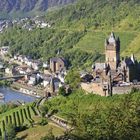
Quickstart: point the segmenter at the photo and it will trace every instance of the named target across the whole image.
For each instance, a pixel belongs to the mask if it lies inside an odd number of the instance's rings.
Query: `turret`
[[[134,54],[131,54],[131,60],[133,63],[134,65],[135,63],[135,59]]]

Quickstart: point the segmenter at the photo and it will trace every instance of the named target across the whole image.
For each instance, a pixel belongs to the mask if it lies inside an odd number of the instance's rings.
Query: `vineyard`
[[[0,134],[2,137],[3,138],[4,138],[6,131],[6,125],[11,124],[12,124],[16,127],[25,126],[31,126],[34,122],[34,120],[32,118],[37,115],[40,115],[37,113],[39,113],[37,105],[39,105],[40,99],[39,101],[31,103],[26,105],[20,106],[16,108],[4,113],[0,115]]]

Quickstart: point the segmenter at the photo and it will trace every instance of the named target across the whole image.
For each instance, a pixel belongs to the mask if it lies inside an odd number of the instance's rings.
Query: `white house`
[[[41,61],[37,60],[34,60],[32,63],[32,68],[35,70],[39,70],[40,66],[42,65]]]
[[[9,51],[9,46],[3,46],[1,49],[1,55],[6,55]]]
[[[48,62],[43,62],[43,68],[49,68]]]
[[[40,28],[43,28],[48,27],[48,24],[44,22],[42,24],[41,22]]]
[[[34,74],[30,76],[28,83],[28,85],[36,85],[37,81],[37,78],[35,74]]]
[[[32,62],[33,60],[27,57],[24,58],[24,63],[29,66],[31,67],[32,66]]]
[[[45,75],[41,78],[43,78],[43,86],[45,87],[49,85],[52,77],[51,75]]]
[[[21,74],[25,74],[33,72],[32,71],[32,69],[26,65],[23,65],[16,67],[16,71],[20,73]]]
[[[14,68],[6,68],[5,71],[5,73],[9,75],[13,75],[14,71]]]
[[[61,74],[57,74],[59,75],[57,76],[59,80],[63,83],[65,82],[65,75],[60,73]]]

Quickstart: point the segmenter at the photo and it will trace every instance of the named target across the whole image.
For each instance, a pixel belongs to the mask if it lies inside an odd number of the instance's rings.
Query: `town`
[[[40,60],[33,60],[30,56],[26,56],[19,54],[15,54],[14,56],[8,57],[7,56],[10,46],[1,46],[1,57],[5,60],[7,64],[5,65],[1,63],[0,67],[3,72],[4,70],[4,77],[13,77],[13,87],[17,87],[20,92],[38,97],[45,96],[49,97],[58,95],[59,88],[64,87],[67,93],[71,91],[70,86],[65,83],[65,77],[68,71],[68,66],[65,58],[59,57],[50,58],[49,62],[44,62]],[[134,88],[140,88],[140,64],[135,58],[133,54],[129,57],[124,58],[120,59],[120,39],[115,37],[113,31],[110,36],[105,41],[105,59],[106,57],[105,63],[97,62],[93,64],[91,68],[91,72],[80,72],[81,84],[80,84],[82,89],[89,93],[97,94],[103,96],[110,96],[114,94],[121,94],[130,92]]]
[[[27,94],[34,95],[38,97],[43,96],[46,94],[55,93],[57,93],[60,87],[65,86],[64,79],[67,73],[67,66],[65,60],[62,58],[51,58],[50,61],[49,65],[48,62],[43,62],[39,60],[34,60],[29,57],[21,55],[15,55],[11,58],[8,58],[8,63],[6,67],[1,63],[1,68],[3,72],[4,69],[5,77],[13,77],[13,83],[19,87],[20,87],[20,91]],[[9,47],[5,47],[7,46],[1,48],[1,56],[4,58],[7,53],[8,53]]]
[[[0,20],[0,33],[3,33],[6,29],[11,28],[15,26],[21,27],[23,29],[27,29],[25,30],[32,31],[34,29],[39,28],[41,29],[46,28],[50,28],[52,25],[53,24],[45,21],[43,16],[37,16],[33,18],[29,17],[19,19],[9,20]]]

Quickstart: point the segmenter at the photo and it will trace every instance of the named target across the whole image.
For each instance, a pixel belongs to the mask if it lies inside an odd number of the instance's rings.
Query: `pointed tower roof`
[[[134,54],[131,54],[131,60],[134,64],[135,63],[135,59]]]
[[[114,32],[111,32],[111,34],[108,40],[109,43],[115,43],[116,41],[115,37]]]

